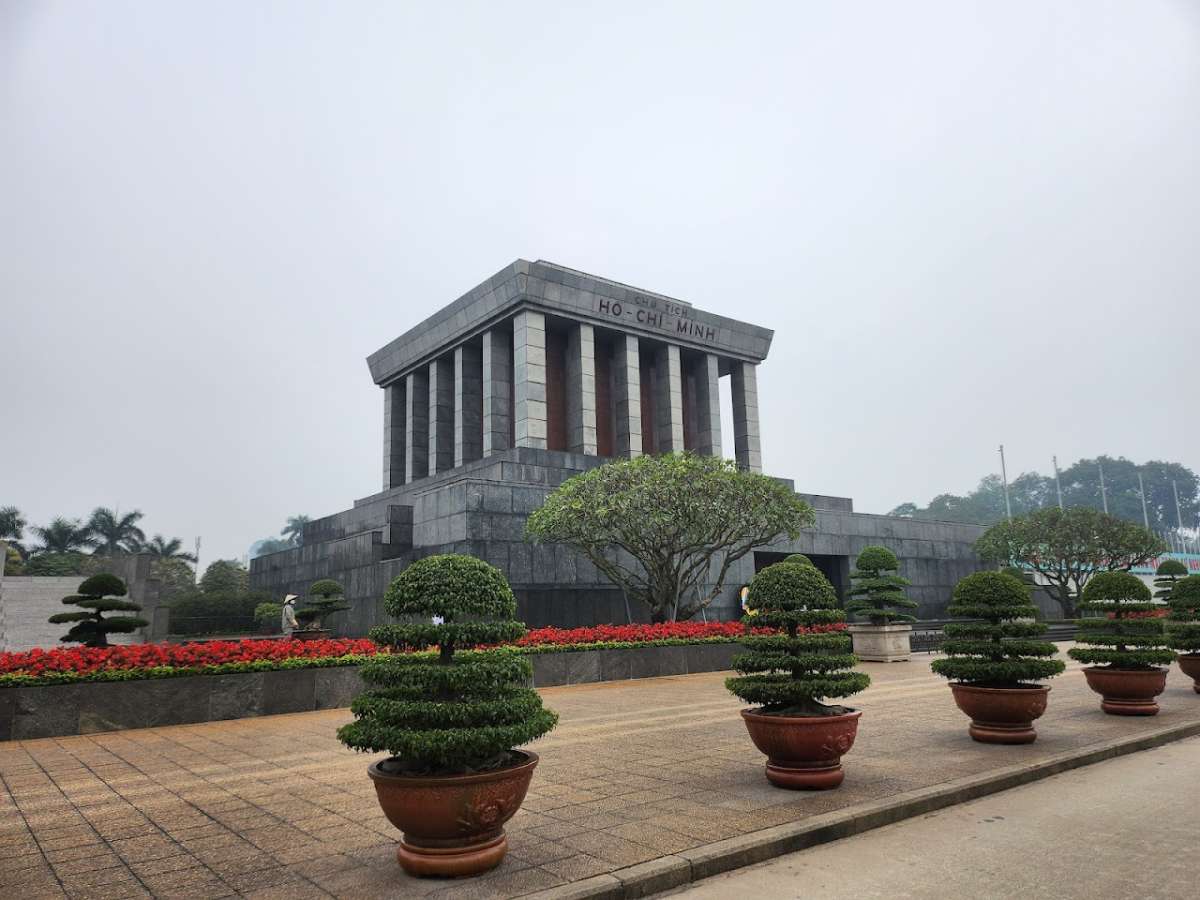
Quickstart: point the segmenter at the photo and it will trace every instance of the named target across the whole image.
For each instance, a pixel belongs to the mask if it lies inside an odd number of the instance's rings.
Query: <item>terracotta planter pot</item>
[[[1193,679],[1193,688],[1196,693],[1200,693],[1200,654],[1180,654],[1177,658],[1181,671],[1187,676]]]
[[[397,851],[397,859],[405,871],[414,876],[465,876],[481,873],[498,865],[508,849],[503,826],[521,806],[539,758],[534,752],[516,751],[525,761],[510,767],[471,775],[418,777],[391,775],[380,770],[378,762],[369,767],[368,772],[375,785],[379,803],[389,821],[403,833]]]
[[[1165,690],[1167,670],[1163,668],[1137,669],[1120,669],[1105,667],[1086,667],[1083,671],[1090,688],[1102,696],[1102,709],[1107,713],[1115,715],[1156,715],[1160,710],[1154,698]]]
[[[853,711],[840,715],[814,717],[765,715],[743,709],[741,713],[755,746],[767,756],[766,772],[768,780],[777,786],[792,789],[828,789],[837,787],[845,779],[840,757],[850,750],[855,739],[861,711]]]
[[[980,742],[999,744],[1025,744],[1035,742],[1036,734],[1032,722],[1044,714],[1050,690],[1049,686],[1030,686],[1011,688],[990,688],[952,682],[950,686],[957,706],[972,719],[968,732],[973,739]]]

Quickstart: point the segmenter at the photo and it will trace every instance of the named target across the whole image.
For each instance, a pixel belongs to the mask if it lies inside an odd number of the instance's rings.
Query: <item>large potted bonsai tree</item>
[[[1156,715],[1160,709],[1154,698],[1165,690],[1167,668],[1161,668],[1174,660],[1175,654],[1168,649],[1162,620],[1154,615],[1161,607],[1153,602],[1149,587],[1137,577],[1126,571],[1112,571],[1096,574],[1084,588],[1080,610],[1099,614],[1081,619],[1076,639],[1081,645],[1068,650],[1070,657],[1090,665],[1083,670],[1090,688],[1102,696],[1102,709],[1107,713],[1117,715]]]
[[[300,640],[316,640],[326,637],[329,633],[329,629],[324,627],[328,618],[337,612],[348,610],[352,607],[344,601],[344,587],[334,579],[322,579],[313,583],[309,589],[309,599],[304,607],[296,611],[295,616],[301,627],[293,631],[292,638]]]
[[[932,671],[949,679],[957,706],[972,719],[968,732],[976,742],[1007,744],[1031,743],[1037,738],[1033,723],[1046,709],[1049,687],[1032,683],[1061,674],[1066,666],[1061,660],[1051,659],[1058,650],[1052,642],[1036,640],[1048,630],[1046,624],[1031,620],[1035,613],[1027,585],[1013,575],[986,570],[965,577],[956,585],[948,611],[952,616],[982,620],[946,624],[943,650],[947,657],[933,661]]]
[[[1178,660],[1181,671],[1193,680],[1193,687],[1196,693],[1200,693],[1200,575],[1191,575],[1177,582],[1174,586],[1169,599],[1170,611],[1166,624],[1166,631],[1170,647],[1178,653]]]
[[[1181,561],[1174,559],[1166,559],[1157,567],[1154,580],[1154,599],[1169,603],[1174,587],[1179,580],[1188,576],[1188,569]]]
[[[126,583],[120,578],[107,572],[88,577],[80,584],[76,594],[61,599],[64,604],[77,606],[81,611],[60,613],[50,616],[48,621],[55,624],[72,623],[72,627],[59,639],[64,642],[78,642],[91,647],[108,647],[108,634],[128,634],[150,624],[146,619],[132,615],[105,616],[104,612],[138,613],[143,607],[134,601],[123,599],[127,592]]]
[[[767,756],[766,773],[771,783],[784,788],[833,789],[845,780],[840,757],[852,747],[861,711],[823,703],[822,699],[848,697],[868,687],[868,675],[851,670],[855,664],[850,637],[843,632],[800,633],[800,627],[832,624],[845,620],[833,587],[819,571],[810,565],[784,561],[764,568],[751,580],[744,643],[748,651],[734,658],[732,667],[741,674],[726,681],[727,688],[738,697],[758,707],[741,713],[754,744]],[[776,627],[785,633],[769,635],[750,633],[751,628]]]
[[[393,617],[417,617],[422,621],[377,626],[369,633],[375,641],[399,651],[421,651],[377,655],[360,668],[369,689],[352,702],[355,721],[339,729],[338,739],[356,750],[389,754],[368,768],[386,818],[404,833],[396,854],[401,866],[412,875],[460,876],[479,873],[498,865],[507,849],[503,826],[522,804],[539,756],[532,752],[513,749],[549,732],[558,720],[528,684],[533,670],[527,657],[510,648],[469,649],[518,639],[526,628],[514,620],[516,600],[501,571],[480,560],[460,555],[436,555],[416,561],[391,583],[384,597],[384,607]]]
[[[853,651],[860,660],[882,662],[905,661],[911,658],[911,624],[916,618],[905,611],[917,609],[918,604],[906,596],[905,589],[911,583],[898,574],[899,562],[893,551],[881,546],[868,546],[858,554],[855,571],[851,573],[852,585],[849,598],[845,605],[846,610],[868,619],[867,623],[852,623],[847,627],[853,639]]]

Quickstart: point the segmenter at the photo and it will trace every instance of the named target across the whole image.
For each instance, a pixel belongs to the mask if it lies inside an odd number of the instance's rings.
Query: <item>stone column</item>
[[[541,313],[525,310],[518,313],[513,319],[513,370],[515,433],[516,447],[547,448],[546,360],[545,316]]]
[[[641,455],[642,442],[641,427],[641,401],[639,344],[636,335],[618,335],[614,343],[613,368],[615,421],[614,452],[616,457],[633,458]]]
[[[719,387],[719,358],[711,354],[704,354],[696,363],[694,371],[696,389],[695,396],[696,418],[696,436],[697,440],[695,450],[697,454],[718,457],[722,457],[721,434],[721,421]]]
[[[471,344],[465,344],[455,348],[454,361],[454,466],[458,467],[469,461],[480,459],[482,455],[482,370],[481,347]]]
[[[429,401],[428,446],[429,475],[450,470],[454,465],[454,362],[452,358],[444,357],[433,361],[429,365]]]
[[[679,346],[668,345],[657,349],[655,361],[656,379],[655,412],[656,447],[659,453],[680,452],[684,451],[682,384]]]
[[[401,380],[388,385],[384,389],[383,465],[383,490],[400,486],[405,483],[406,454],[406,432],[405,382]]]
[[[734,423],[735,456],[738,467],[753,472],[761,472],[762,468],[756,376],[756,365],[744,362],[734,362],[731,375],[733,417]]]
[[[405,483],[428,476],[428,431],[429,391],[428,370],[423,368],[409,374],[405,380],[405,446],[406,452]]]
[[[483,418],[482,453],[484,457],[509,448],[512,429],[510,406],[512,398],[512,339],[507,331],[490,330],[483,334],[482,363],[482,414]]]
[[[594,328],[587,324],[580,324],[570,329],[567,352],[567,413],[568,449],[572,452],[597,456],[595,353]]]

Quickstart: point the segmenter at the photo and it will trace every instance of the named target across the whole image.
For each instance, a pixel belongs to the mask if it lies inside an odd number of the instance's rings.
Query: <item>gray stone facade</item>
[[[383,491],[355,502],[353,508],[306,524],[303,547],[258,558],[250,566],[254,589],[305,594],[311,581],[329,576],[343,582],[353,608],[330,623],[342,634],[362,634],[384,618],[379,602],[388,583],[414,559],[442,552],[469,553],[504,570],[520,600],[520,616],[531,625],[587,625],[647,618],[644,610],[627,610],[624,598],[587,560],[563,547],[531,546],[522,539],[526,517],[564,480],[610,459],[676,450],[721,455],[720,381],[727,376],[733,404],[734,458],[743,469],[762,471],[756,372],[771,346],[772,331],[695,309],[691,304],[543,262],[517,261],[367,359],[373,380],[385,390]],[[923,617],[943,616],[954,582],[980,566],[970,547],[982,528],[857,514],[847,498],[807,496],[817,511],[817,526],[794,542],[761,548],[739,562],[708,617],[728,619],[740,616],[736,589],[758,569],[790,552],[808,553],[844,594],[856,554],[865,546],[883,542],[899,555]]]

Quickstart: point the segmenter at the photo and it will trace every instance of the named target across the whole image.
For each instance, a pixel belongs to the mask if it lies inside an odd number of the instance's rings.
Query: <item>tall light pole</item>
[[[1008,487],[1004,449],[1001,443],[999,450],[1002,468],[1002,477],[1005,503],[1006,507],[1007,518],[1012,519],[1011,505]]]
[[[1058,504],[1060,511],[1064,509],[1063,497],[1061,487],[1060,474],[1056,455],[1052,457],[1055,476]]]
[[[1139,490],[1143,512],[1144,524],[1146,530],[1150,530],[1146,497],[1142,473],[1139,470],[1138,474]]]
[[[1108,508],[1105,483],[1102,462],[1097,458],[1099,473],[1100,489],[1102,497],[1102,504],[1104,513],[1108,514],[1109,510]]]

